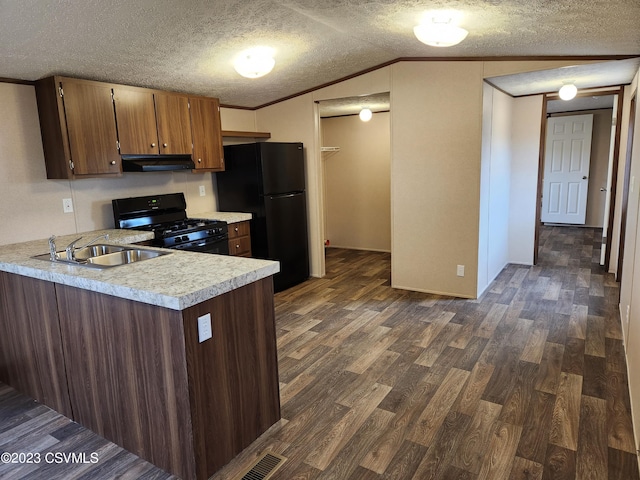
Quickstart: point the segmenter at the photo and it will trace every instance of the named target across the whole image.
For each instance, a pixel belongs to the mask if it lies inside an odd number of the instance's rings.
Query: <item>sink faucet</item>
[[[50,253],[50,260],[53,261],[57,261],[59,257],[57,252],[56,249],[56,245],[55,243],[56,235],[51,235],[48,240]]]
[[[76,246],[77,242],[81,240],[84,237],[80,237],[73,241],[65,248],[66,254],[66,261],[76,261],[75,256],[75,250],[89,246],[98,240],[103,238],[108,241],[109,234],[104,234],[96,237],[91,240],[87,243],[80,246]],[[50,247],[51,245],[51,238],[50,240]]]

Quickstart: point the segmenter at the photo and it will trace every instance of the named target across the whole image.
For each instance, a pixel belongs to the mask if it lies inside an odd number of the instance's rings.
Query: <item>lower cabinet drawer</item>
[[[228,230],[228,234],[230,239],[250,235],[250,221],[243,221],[241,222],[233,223],[229,225]]]
[[[249,236],[244,236],[240,237],[229,239],[229,254],[239,256],[251,256],[251,241]]]

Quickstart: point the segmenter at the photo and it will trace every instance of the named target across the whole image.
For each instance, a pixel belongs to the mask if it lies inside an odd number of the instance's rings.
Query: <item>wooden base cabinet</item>
[[[29,374],[54,392],[54,385],[48,386],[56,366],[58,382],[68,387],[66,403],[44,402],[77,422],[152,463],[184,479],[206,479],[227,463],[280,418],[273,288],[271,276],[181,311],[176,311],[67,286],[2,273],[0,285],[2,293],[0,379],[29,395],[39,389],[20,384],[19,377]],[[34,361],[14,355],[4,347],[35,340],[45,344],[40,350],[54,352],[46,371],[38,371]],[[213,337],[200,343],[198,335],[198,317],[210,314]],[[35,328],[36,321],[40,325],[43,312],[47,312],[51,328]],[[24,314],[14,317],[22,309]]]
[[[229,247],[229,255],[251,257],[252,253],[251,250],[250,221],[243,221],[230,224],[228,227]]]
[[[12,386],[16,389],[68,417],[73,417],[69,398],[56,301],[55,284],[10,273],[0,272],[0,380]]]

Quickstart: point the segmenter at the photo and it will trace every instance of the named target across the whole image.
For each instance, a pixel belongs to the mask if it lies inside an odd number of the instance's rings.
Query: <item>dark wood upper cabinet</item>
[[[121,161],[117,146],[117,133],[110,86],[102,83],[59,77],[51,77],[36,82],[36,90],[47,173],[47,179],[66,179],[78,176],[88,176],[108,174],[119,174],[121,170]]]
[[[191,119],[193,142],[193,159],[196,170],[211,171],[220,171],[224,170],[224,162],[219,103],[218,99],[203,97],[189,97],[191,115]]]
[[[153,93],[142,89],[136,89],[123,86],[114,86],[113,90],[121,154],[158,154],[159,152],[156,118]]]
[[[185,94],[161,91],[146,88],[53,76],[35,82],[47,175],[48,179],[70,179],[109,174],[118,175],[122,173],[121,155],[143,155],[176,154],[192,156],[197,171],[222,171],[224,167],[219,101],[215,98],[190,96]]]
[[[191,123],[189,112],[189,104],[188,97],[184,95],[166,93],[154,93],[159,144],[161,154],[192,154],[192,148]]]

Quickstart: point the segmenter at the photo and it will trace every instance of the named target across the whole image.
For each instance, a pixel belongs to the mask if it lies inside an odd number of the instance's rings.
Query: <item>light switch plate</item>
[[[200,185],[199,188],[199,195],[201,196],[205,196],[205,187],[204,185]]]
[[[199,343],[201,343],[211,338],[212,338],[211,313],[206,313],[208,314],[198,317],[198,327]]]
[[[462,277],[464,277],[464,269],[465,269],[464,265],[457,265],[457,276]]]

